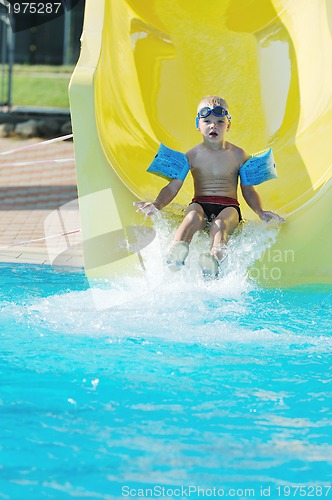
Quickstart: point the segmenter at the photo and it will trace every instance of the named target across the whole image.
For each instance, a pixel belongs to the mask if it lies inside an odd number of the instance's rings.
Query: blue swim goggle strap
[[[199,110],[197,116],[198,119],[208,117],[211,113],[215,116],[218,117],[227,116],[227,117],[229,121],[231,120],[231,116],[227,110],[221,106],[215,106],[212,108],[208,107],[204,107]]]

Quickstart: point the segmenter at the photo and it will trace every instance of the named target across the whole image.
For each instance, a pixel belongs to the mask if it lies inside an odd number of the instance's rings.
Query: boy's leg
[[[201,254],[199,261],[203,274],[206,278],[213,278],[218,276],[219,270],[219,265],[226,257],[226,246],[229,235],[232,233],[239,223],[239,216],[237,210],[231,206],[221,211],[219,215],[212,221],[210,229],[211,244],[210,253]]]
[[[226,256],[226,246],[228,239],[230,235],[235,229],[239,223],[239,215],[237,211],[234,207],[229,207],[222,210],[216,218],[212,221],[210,231],[211,244],[210,253],[214,257],[219,261],[223,260]]]
[[[177,269],[184,264],[184,262],[189,252],[189,244],[194,234],[199,230],[203,229],[206,224],[204,212],[202,208],[199,204],[193,203],[188,207],[184,218],[177,230],[167,256],[167,262],[172,268]]]
[[[174,236],[173,243],[180,241],[190,243],[193,236],[198,230],[204,229],[206,224],[205,215],[203,209],[198,203],[193,203],[188,206],[184,219],[178,228]]]

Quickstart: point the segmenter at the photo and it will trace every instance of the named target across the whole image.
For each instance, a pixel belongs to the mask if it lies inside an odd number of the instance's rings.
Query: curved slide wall
[[[330,264],[332,211],[331,165],[332,161],[332,1],[327,0],[212,0],[205,2],[199,0],[86,0],[86,5],[81,54],[70,84],[70,94],[86,274],[92,277],[110,277],[144,265],[140,253],[135,246],[135,228],[143,225],[143,217],[133,209],[132,202],[141,199],[153,199],[165,182],[145,172],[161,143],[184,152],[200,141],[194,122],[197,103],[205,94],[223,95],[229,103],[233,120],[228,139],[252,154],[272,145],[280,177],[257,187],[267,209],[274,210],[287,218],[274,245],[255,266],[264,270],[279,264],[280,277],[272,286],[289,286],[306,283],[331,283],[332,268]],[[192,182],[189,178],[173,203],[186,206],[192,195]],[[242,202],[245,217],[252,219],[256,217]],[[148,238],[154,239],[151,228]]]

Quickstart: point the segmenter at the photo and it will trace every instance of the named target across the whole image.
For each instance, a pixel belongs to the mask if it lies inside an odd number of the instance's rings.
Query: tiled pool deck
[[[2,156],[2,152],[13,150],[42,142],[41,139],[20,140],[0,138],[0,262],[14,262],[82,267],[83,262],[79,215],[78,210],[76,180],[73,142],[68,140],[16,151]]]

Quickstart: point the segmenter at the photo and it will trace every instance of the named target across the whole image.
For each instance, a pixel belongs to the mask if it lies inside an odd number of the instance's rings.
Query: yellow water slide
[[[132,201],[153,199],[166,182],[146,172],[161,142],[171,148],[185,152],[201,140],[194,126],[197,104],[204,95],[219,94],[227,99],[232,116],[232,127],[227,139],[253,153],[272,146],[280,178],[256,187],[267,208],[287,217],[274,245],[256,264],[256,268],[273,269],[277,265],[279,274],[272,284],[276,286],[289,286],[306,283],[330,283],[332,275],[331,257],[332,195],[331,177],[332,149],[332,0],[86,0],[81,54],[69,85],[86,274],[91,277],[110,277],[144,265],[139,249],[135,245],[135,229],[144,225],[143,215],[135,213]],[[172,206],[187,205],[192,195],[192,181],[188,178]],[[246,219],[255,219],[255,214],[246,208],[244,200],[241,204]]]

